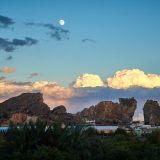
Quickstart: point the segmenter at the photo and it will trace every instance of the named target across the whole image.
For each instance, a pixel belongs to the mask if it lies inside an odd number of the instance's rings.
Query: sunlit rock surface
[[[77,112],[77,116],[79,116],[79,118],[86,120],[95,120],[96,122],[96,124],[104,125],[113,124],[126,124],[131,122],[135,111],[137,106],[137,101],[133,98],[126,99],[124,98],[120,98],[119,101],[119,103],[115,103],[111,101],[105,101],[101,102],[94,106],[89,107],[91,108],[86,108],[82,111],[78,113]]]

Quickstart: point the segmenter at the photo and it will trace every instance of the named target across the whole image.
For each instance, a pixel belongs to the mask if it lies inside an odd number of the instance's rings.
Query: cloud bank
[[[41,92],[44,94],[44,98],[47,103],[52,107],[52,106],[56,106],[62,104],[66,105],[66,100],[72,97],[73,93],[73,91],[69,88],[65,88],[60,86],[55,82],[42,81],[32,82],[16,82],[7,80],[3,77],[1,77],[0,84],[0,100],[1,102],[5,99],[18,95],[21,93],[28,92]]]

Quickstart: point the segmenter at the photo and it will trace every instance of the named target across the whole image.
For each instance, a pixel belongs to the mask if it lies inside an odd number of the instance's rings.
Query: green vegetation
[[[104,135],[103,133],[99,134],[92,128],[88,128],[81,126],[70,126],[63,128],[61,126],[58,122],[48,126],[46,122],[39,121],[35,124],[31,123],[22,125],[17,127],[12,124],[10,125],[10,129],[5,133],[0,133],[0,160],[63,160],[160,160],[160,130],[157,130],[151,134],[146,138],[142,140],[138,139],[138,138],[128,134],[123,130],[119,129],[113,134]]]

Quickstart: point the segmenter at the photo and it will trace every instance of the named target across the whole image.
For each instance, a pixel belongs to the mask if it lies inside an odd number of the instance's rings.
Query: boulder
[[[61,105],[62,106],[58,106],[54,108],[53,109],[52,111],[51,109],[51,113],[56,114],[63,114],[67,113],[66,110],[65,106]]]
[[[63,123],[68,125],[69,124],[78,123],[78,121],[77,117],[70,113],[68,113],[66,112],[66,108],[62,105],[60,106],[56,106],[58,107],[53,108],[53,110],[51,110],[48,118],[50,122],[51,120],[51,122],[56,121],[63,122]]]
[[[156,101],[151,100],[147,100],[145,104],[144,105],[143,112],[144,110],[144,123],[147,125],[157,126],[160,125],[160,106],[158,102]]]
[[[131,98],[119,98],[119,100],[120,104],[119,104],[121,109],[120,111],[122,115],[121,116],[121,120],[124,122],[129,122],[129,123],[131,122],[134,115],[134,113],[137,107],[137,102],[133,97]]]

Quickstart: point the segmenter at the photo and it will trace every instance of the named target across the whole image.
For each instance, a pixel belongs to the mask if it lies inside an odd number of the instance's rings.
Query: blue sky
[[[138,68],[147,73],[153,73],[160,74],[160,65],[159,61],[160,57],[160,0],[76,0],[13,0],[0,0],[0,15],[6,16],[12,19],[16,22],[13,26],[15,28],[0,28],[0,37],[7,38],[11,40],[15,38],[20,39],[24,39],[24,37],[29,37],[39,40],[36,45],[20,47],[12,52],[7,52],[0,49],[0,67],[9,66],[16,68],[16,73],[4,75],[9,79],[17,81],[29,81],[28,77],[31,73],[36,72],[40,75],[32,79],[32,81],[42,80],[55,81],[60,83],[61,85],[66,86],[74,80],[78,76],[83,73],[91,73],[100,75],[105,81],[108,76],[113,75],[117,70]],[[33,26],[25,26],[25,22],[45,23],[60,27],[58,23],[59,19],[64,19],[66,23],[62,28],[69,30],[69,39],[63,39],[59,41],[49,37],[45,32],[48,32],[46,28]],[[12,60],[6,62],[6,57],[10,55],[14,56]],[[82,39],[91,39],[95,42],[87,41],[83,44]]]

